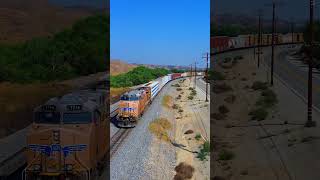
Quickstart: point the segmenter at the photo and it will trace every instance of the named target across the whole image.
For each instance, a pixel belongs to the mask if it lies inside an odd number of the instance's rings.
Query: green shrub
[[[202,146],[199,152],[198,153],[197,158],[198,158],[202,161],[206,160],[208,155],[209,155],[210,151],[210,144],[207,140]]]
[[[250,115],[252,120],[256,120],[261,121],[266,119],[268,115],[268,112],[263,108],[258,108],[253,110],[248,114]]]
[[[212,80],[225,80],[225,78],[223,74],[219,72],[215,71],[209,71],[209,79]]]
[[[175,104],[171,107],[174,109],[178,109],[180,107],[176,104]]]
[[[226,150],[221,150],[223,151],[219,152],[218,157],[219,160],[227,161],[228,160],[232,160],[235,156],[233,152]]]
[[[111,77],[110,81],[111,87],[128,87],[137,85],[141,84],[146,83],[152,80],[165,75],[169,73],[169,72],[167,69],[159,68],[152,69],[144,66],[139,66],[128,72],[127,73],[114,76],[111,76]]]
[[[225,114],[229,112],[229,109],[224,105],[222,105],[218,107],[218,109],[221,114]]]
[[[269,108],[273,106],[278,102],[276,94],[271,90],[269,89],[267,89],[262,91],[261,96],[256,103],[256,105],[261,106],[267,108]]]
[[[255,81],[252,86],[251,88],[254,90],[266,90],[268,87],[268,83],[259,81]]]
[[[201,134],[197,133],[199,134],[196,134],[195,139],[199,141],[201,138]]]
[[[99,72],[105,72],[107,68],[106,60],[107,58],[106,49],[109,49],[108,38],[106,35],[109,31],[109,26],[108,17],[104,15],[96,15],[82,19],[77,22],[70,28],[54,34],[49,37],[34,38],[25,42],[13,45],[0,45],[0,81],[7,81],[23,83],[34,82],[43,82],[68,79],[79,76],[91,74]]]

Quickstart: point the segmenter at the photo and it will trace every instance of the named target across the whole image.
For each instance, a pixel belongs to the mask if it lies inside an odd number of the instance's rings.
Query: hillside
[[[211,35],[214,36],[224,35],[231,36],[235,36],[239,34],[247,34],[258,31],[258,15],[254,15],[238,14],[229,14],[225,13],[227,14],[215,14],[211,16]],[[291,29],[289,29],[290,22],[288,20],[278,19],[276,21],[276,31],[282,33],[287,33],[289,30],[291,33]],[[271,33],[272,31],[272,22],[271,17],[262,16],[262,23],[263,33]],[[295,29],[293,29],[297,32],[301,32],[304,28],[305,22],[301,21],[296,21],[295,24]]]
[[[26,42],[13,45],[0,45],[0,81],[6,81],[23,83],[38,82],[44,82],[69,79],[90,74],[106,71],[107,67],[106,62],[109,55],[105,53],[105,49],[109,49],[108,39],[109,25],[109,17],[105,15],[95,15],[77,21],[70,29],[66,29],[49,37],[35,38]]]
[[[0,43],[14,43],[29,40],[35,37],[40,37],[47,36],[66,28],[69,27],[79,19],[93,14],[93,10],[82,8],[64,8],[60,6],[49,3],[48,0],[0,0]]]
[[[112,76],[120,74],[126,73],[133,69],[134,68],[138,66],[130,64],[129,64],[123,61],[119,60],[111,60],[110,65],[110,73]]]

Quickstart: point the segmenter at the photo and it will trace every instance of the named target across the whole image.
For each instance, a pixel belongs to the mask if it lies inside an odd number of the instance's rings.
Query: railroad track
[[[112,137],[110,140],[110,159],[112,158],[115,153],[121,145],[127,136],[128,136],[132,129],[119,129]]]

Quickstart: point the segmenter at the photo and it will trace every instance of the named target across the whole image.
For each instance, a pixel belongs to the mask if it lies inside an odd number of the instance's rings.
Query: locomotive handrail
[[[230,52],[235,51],[241,50],[254,48],[258,48],[259,46],[257,45],[255,46],[240,47],[238,48],[230,48],[222,51],[211,53],[210,52],[211,56],[221,54]],[[292,45],[296,44],[296,45],[300,44],[304,44],[304,42],[295,42],[293,43],[279,43],[274,45],[277,46],[288,45]],[[260,45],[260,47],[268,47],[273,45]]]

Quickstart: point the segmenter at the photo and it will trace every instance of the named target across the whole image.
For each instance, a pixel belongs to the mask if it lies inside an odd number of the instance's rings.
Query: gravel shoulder
[[[175,143],[181,145],[179,146],[183,148],[177,148],[176,152],[177,156],[177,166],[181,163],[185,163],[192,166],[194,169],[194,173],[192,179],[209,179],[210,175],[210,166],[209,157],[202,161],[197,157],[200,150],[205,141],[210,141],[209,120],[209,102],[205,102],[205,94],[196,86],[194,86],[194,79],[187,78],[183,83],[179,83],[182,90],[175,93],[175,97],[181,95],[181,99],[175,101],[179,108],[175,110],[176,122],[177,127],[175,131]],[[188,88],[194,88],[196,93],[196,94],[192,100],[188,99],[192,91]],[[198,134],[201,138],[197,139],[196,137]],[[187,133],[188,131],[193,133]]]
[[[246,87],[252,85],[253,81],[257,80],[266,82],[270,80],[269,68],[262,64],[258,70],[257,65],[253,58],[253,53],[250,51],[239,51],[228,55],[231,57],[238,55],[243,55],[244,59],[231,69],[217,69],[225,74],[227,78],[224,82],[231,86],[234,90],[227,93],[217,94],[213,93],[215,101],[211,110],[212,112],[217,112],[220,105],[225,104],[230,111],[225,119],[221,120],[214,119],[212,123],[214,147],[213,160],[214,176],[220,176],[226,179],[243,180],[259,179],[264,180],[274,179],[289,180],[320,179],[320,174],[317,167],[320,162],[319,156],[317,155],[320,150],[320,143],[318,140],[320,136],[319,126],[314,128],[305,128],[304,124],[306,121],[307,109],[306,103],[294,93],[290,84],[283,84],[281,77],[277,72],[274,79],[274,86],[269,88],[277,94],[278,103],[269,110],[269,114],[265,120],[259,121],[250,120],[248,114],[252,108],[256,107],[256,102],[259,96],[258,92]],[[222,149],[233,153],[234,157],[228,160],[219,160]],[[225,99],[229,94],[233,94],[237,97],[233,104],[226,103]],[[270,59],[270,48],[265,48],[261,58]],[[276,62],[285,60],[280,58],[281,49],[276,49]],[[313,117],[315,121],[320,120],[320,115],[318,111],[313,111]],[[221,56],[217,59],[222,59],[226,57]],[[257,74],[252,77],[252,73]]]
[[[159,117],[163,117],[166,118],[174,124],[174,114],[162,107],[161,102],[163,97],[168,94],[171,94],[173,90],[170,85],[176,81],[174,81],[167,84],[158,95],[140,120],[137,126],[133,129],[112,158],[110,164],[110,179],[172,179],[174,175],[175,159],[175,149],[171,144],[162,141],[153,136],[148,129],[149,124],[155,119]],[[169,136],[172,136],[173,130],[169,131]],[[108,178],[104,174],[101,179]]]

